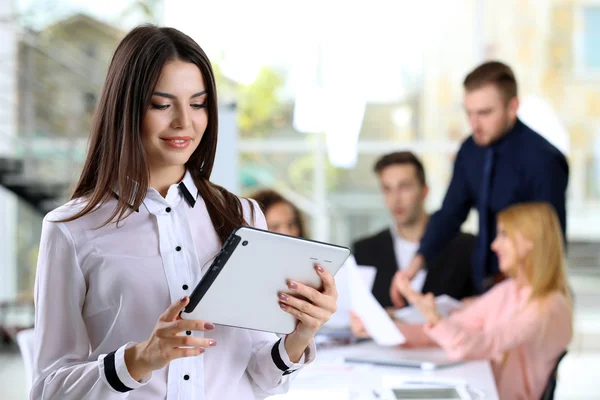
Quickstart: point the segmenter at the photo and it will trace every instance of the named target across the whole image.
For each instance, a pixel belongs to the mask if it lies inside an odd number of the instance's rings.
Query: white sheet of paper
[[[367,288],[371,291],[372,291],[377,270],[374,266],[367,266],[357,265],[361,277]]]
[[[396,310],[394,314],[396,319],[406,323],[417,324],[423,324],[425,321],[421,313],[413,306],[409,306],[398,310]],[[439,312],[443,317],[447,317],[454,310],[461,308],[461,302],[447,295],[441,295],[436,297],[435,301]]]
[[[356,264],[354,257],[350,256],[348,260],[342,267],[335,276],[336,286],[338,291],[337,312],[333,314],[328,322],[323,326],[330,328],[341,328],[350,326],[350,314],[352,306],[351,301],[352,296],[351,292],[349,272],[350,267],[348,267],[348,263]],[[366,286],[371,290],[375,279],[376,272],[376,268],[372,266],[357,266],[362,280],[364,281]]]
[[[352,310],[362,321],[366,330],[377,344],[383,346],[392,346],[401,344],[405,342],[405,338],[401,333],[387,313],[375,298],[363,281],[354,257],[350,257],[343,268],[348,268],[348,273],[350,282],[351,300]]]
[[[329,321],[324,324],[324,328],[346,328],[350,326],[351,297],[350,288],[350,281],[348,269],[346,260],[346,262],[337,273],[335,276],[336,287],[338,292],[337,310],[331,317]]]

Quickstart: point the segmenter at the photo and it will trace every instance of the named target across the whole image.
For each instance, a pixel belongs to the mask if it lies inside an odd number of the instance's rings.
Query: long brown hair
[[[110,64],[106,80],[94,119],[87,156],[84,167],[71,199],[86,199],[86,204],[77,214],[61,221],[72,221],[93,211],[97,206],[105,203],[118,191],[117,205],[105,225],[112,221],[119,222],[140,207],[146,194],[149,181],[149,172],[146,157],[141,139],[141,122],[150,102],[151,96],[164,64],[175,59],[195,64],[201,71],[207,92],[208,125],[199,145],[185,165],[191,174],[208,210],[211,220],[222,243],[235,228],[245,224],[241,202],[238,197],[209,181],[216,153],[218,132],[218,108],[216,88],[212,66],[206,54],[194,40],[176,29],[146,25],[132,29],[118,45]]]
[[[554,292],[558,292],[570,298],[564,257],[563,238],[561,227],[556,213],[550,204],[543,202],[532,202],[513,205],[500,212],[497,217],[498,223],[502,225],[509,238],[514,242],[518,232],[533,243],[533,247],[524,260],[525,276],[532,289],[530,300],[542,299]]]

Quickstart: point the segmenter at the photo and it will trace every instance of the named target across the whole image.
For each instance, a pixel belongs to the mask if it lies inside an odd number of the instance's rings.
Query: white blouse
[[[127,399],[131,400],[174,399],[190,400],[262,398],[287,391],[295,371],[313,360],[315,355],[314,343],[308,347],[298,365],[291,362],[281,341],[275,334],[218,326],[206,336],[217,340],[217,345],[198,357],[177,359],[139,383],[130,376],[124,361],[124,349],[148,339],[160,315],[177,299],[190,294],[220,249],[220,244],[205,205],[188,171],[180,184],[171,186],[165,199],[152,187],[148,191],[142,206],[117,226],[113,223],[97,229],[110,215],[116,204],[115,198],[83,217],[67,223],[52,222],[72,215],[82,207],[82,202],[72,201],[51,212],[44,218],[36,277],[35,296],[36,311],[34,384],[30,399],[93,400]],[[266,230],[266,220],[254,201],[255,217],[251,225]],[[250,202],[242,200],[245,219],[250,222]],[[188,332],[201,338],[205,332]]]

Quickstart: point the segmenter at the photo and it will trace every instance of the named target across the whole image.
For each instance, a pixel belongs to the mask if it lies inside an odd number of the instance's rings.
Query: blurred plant
[[[237,118],[239,134],[243,137],[261,138],[272,134],[273,130],[278,128],[282,110],[282,106],[278,96],[278,91],[283,85],[283,80],[276,71],[268,67],[262,67],[256,79],[251,84],[244,84],[234,81],[224,74],[218,62],[213,61],[212,64],[216,82],[218,95],[220,103],[235,103],[237,107]]]
[[[283,86],[283,79],[272,69],[264,66],[260,71],[255,81],[248,85],[239,85],[238,90],[238,126],[241,137],[253,136],[254,137],[263,137],[269,134],[275,127],[275,123],[277,115],[280,110],[280,102],[277,95],[278,90]]]
[[[267,67],[262,68],[254,82],[247,85],[238,83],[226,77],[222,72],[217,62],[213,62],[213,68],[220,102],[230,103],[234,101],[237,105],[239,134],[241,138],[248,138],[268,140],[268,137],[273,137],[275,131],[288,127],[292,131],[291,122],[293,114],[289,106],[281,102],[278,93],[284,84],[283,78],[274,69]],[[243,191],[251,191],[260,187],[277,185],[279,181],[289,188],[309,197],[313,191],[313,171],[315,163],[315,156],[312,152],[304,155],[288,154],[264,154],[260,153],[250,154],[246,153],[240,154],[239,161],[241,166],[240,177]],[[326,178],[328,191],[336,188],[339,181],[340,171],[326,162]],[[317,140],[317,135],[297,134],[309,141]]]

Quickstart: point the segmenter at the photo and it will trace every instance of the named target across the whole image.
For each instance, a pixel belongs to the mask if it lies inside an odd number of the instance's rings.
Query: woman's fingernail
[[[279,296],[281,300],[286,301],[288,300],[288,296],[282,293],[283,294],[279,294],[281,295]]]
[[[283,309],[286,309],[287,307],[288,306],[282,303],[280,303],[280,307]]]
[[[290,289],[295,289],[297,288],[297,284],[295,282],[291,281],[290,281],[288,285]]]
[[[199,351],[200,354],[203,354],[205,352],[205,348],[200,348]]]
[[[324,268],[317,264],[316,267],[317,270],[322,273],[323,271],[324,273]]]
[[[205,322],[204,327],[207,330],[212,330],[214,329],[214,325],[213,324],[209,322]]]
[[[187,297],[188,296],[184,296],[180,298],[180,302],[182,302],[182,303],[186,301]]]
[[[209,340],[209,346],[212,347],[216,346],[217,343],[216,340]]]

